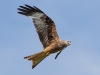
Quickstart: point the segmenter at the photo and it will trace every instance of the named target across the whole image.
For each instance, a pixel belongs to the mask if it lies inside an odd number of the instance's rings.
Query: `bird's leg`
[[[48,52],[47,51],[46,56],[49,56],[50,54],[50,52]]]
[[[62,51],[63,50],[59,51],[55,57],[55,60],[58,56]]]

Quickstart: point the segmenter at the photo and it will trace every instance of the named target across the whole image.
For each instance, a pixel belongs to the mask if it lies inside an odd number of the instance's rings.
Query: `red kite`
[[[51,18],[49,17],[43,12],[38,8],[34,6],[32,7],[28,5],[25,4],[25,6],[20,6],[20,8],[18,8],[19,12],[17,13],[30,17],[32,17],[33,22],[37,32],[40,40],[44,48],[44,50],[35,54],[28,56],[24,57],[24,59],[27,59],[32,61],[32,69],[36,66],[45,58],[51,54],[56,53],[57,53],[56,58],[55,56],[55,60],[58,56],[62,51],[62,50],[71,44],[71,41],[61,40],[58,35],[57,33],[55,24]]]

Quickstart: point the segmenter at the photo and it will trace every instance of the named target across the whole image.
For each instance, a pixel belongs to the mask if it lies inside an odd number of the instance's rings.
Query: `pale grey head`
[[[63,40],[63,41],[66,45],[67,46],[71,45],[71,41],[67,40]]]
[[[61,40],[63,44],[62,43],[63,47],[62,45],[62,50],[59,51],[55,57],[55,60],[57,58],[60,53],[61,53],[63,49],[70,45],[71,45],[71,41],[67,40]]]

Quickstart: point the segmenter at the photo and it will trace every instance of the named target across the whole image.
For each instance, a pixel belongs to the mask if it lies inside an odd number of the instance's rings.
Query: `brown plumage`
[[[33,21],[36,28],[36,30],[40,39],[40,40],[42,43],[44,47],[44,48],[48,46],[52,41],[53,43],[53,40],[59,39],[58,35],[56,31],[56,28],[54,22],[50,19],[52,18],[50,18],[44,13],[39,9],[38,8],[34,6],[32,7],[28,5],[25,5],[25,7],[23,6],[19,6],[21,7],[17,9],[19,10],[22,11],[17,13],[22,14],[27,16],[31,16],[37,13],[40,14],[38,13],[42,13],[42,17],[41,15],[40,18],[33,18]]]
[[[38,53],[25,57],[24,58],[32,61],[32,68],[33,68],[37,65],[45,58],[50,54],[57,52],[59,52],[55,58],[56,59],[57,57],[62,51],[65,47],[69,46],[71,42],[69,41],[64,41],[60,40],[60,39],[57,33],[55,24],[51,18],[46,15],[46,14],[36,7],[35,6],[31,7],[31,6],[25,4],[25,6],[20,6],[20,8],[18,8],[19,12],[17,13],[30,17],[32,17],[32,19],[34,23],[34,25],[38,34],[40,40],[44,48],[44,50]]]

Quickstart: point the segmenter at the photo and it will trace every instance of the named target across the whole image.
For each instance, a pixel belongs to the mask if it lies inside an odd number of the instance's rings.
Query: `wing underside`
[[[55,24],[50,17],[49,17],[43,12],[38,8],[34,6],[32,7],[28,5],[25,4],[25,6],[20,6],[20,8],[18,8],[19,12],[18,13],[23,15],[32,17],[33,23],[34,21],[34,25],[38,34],[39,38],[42,43],[44,47],[44,48],[48,46],[49,45],[51,45],[49,44],[55,41],[59,40],[59,37],[57,33]]]

